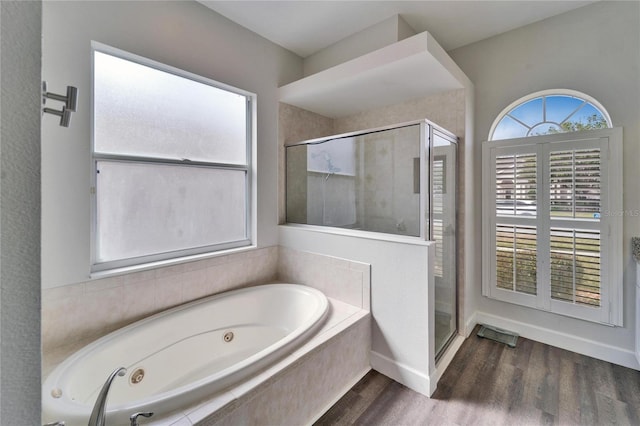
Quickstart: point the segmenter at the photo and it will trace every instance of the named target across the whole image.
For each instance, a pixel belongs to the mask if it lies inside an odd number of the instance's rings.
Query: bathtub
[[[86,425],[98,394],[108,375],[118,367],[127,367],[125,377],[116,377],[112,384],[107,402],[107,424],[128,425],[130,414],[143,411],[155,412],[153,419],[157,419],[164,414],[200,401],[250,376],[299,346],[319,328],[328,311],[328,299],[319,291],[309,287],[293,284],[269,284],[232,291],[202,299],[159,313],[104,336],[75,353],[55,368],[43,384],[43,422],[65,421],[67,425]]]

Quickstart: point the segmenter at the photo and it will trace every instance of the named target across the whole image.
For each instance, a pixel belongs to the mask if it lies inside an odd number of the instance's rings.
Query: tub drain
[[[223,340],[228,343],[229,342],[231,342],[234,338],[234,333],[229,331],[230,332],[226,332],[223,336]]]
[[[142,368],[138,368],[131,374],[130,379],[130,383],[133,385],[140,383],[143,379],[145,374],[145,372]]]

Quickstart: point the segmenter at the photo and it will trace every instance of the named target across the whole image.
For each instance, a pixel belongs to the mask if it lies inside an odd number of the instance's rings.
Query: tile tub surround
[[[371,344],[370,312],[335,299],[329,298],[330,308],[328,316],[321,327],[311,339],[293,352],[247,380],[213,395],[207,400],[160,418],[145,420],[143,424],[162,425],[267,424],[309,424],[318,418],[370,370],[369,356]],[[60,351],[60,361],[81,347],[67,347],[67,352]]]
[[[278,278],[282,282],[300,283],[317,289],[323,292],[327,297],[331,297],[361,308],[370,311],[370,301],[371,265],[366,263],[350,261],[345,259],[308,252],[300,251],[280,246],[278,260]]]
[[[370,370],[369,356],[371,337],[370,312],[330,298],[331,310],[330,317],[319,332],[308,342],[292,354],[252,378],[210,401],[185,411],[190,424],[181,419],[180,425],[196,424],[200,426],[212,425],[267,424],[293,425],[311,424],[315,421]]]
[[[44,358],[43,362],[45,371],[64,352],[66,347],[73,346],[88,342],[138,320],[171,307],[203,297],[232,289],[271,282],[277,278],[278,248],[274,246],[244,252],[139,272],[43,290],[42,295],[42,343]]]
[[[42,306],[43,377],[68,356],[92,341],[117,329],[158,312],[199,298],[246,286],[276,282],[300,283],[316,288],[330,297],[366,310],[370,311],[370,265],[362,263],[274,246],[256,250],[163,268],[44,290]]]
[[[212,294],[236,288],[276,281],[302,283],[321,290],[328,296],[331,305],[329,317],[315,336],[294,352],[252,378],[199,404],[146,424],[168,425],[257,424],[268,418],[271,424],[309,424],[319,417],[370,370],[371,331],[370,304],[370,265],[281,247],[271,247],[248,252],[150,271],[99,280],[43,291],[43,363],[42,376],[46,377],[54,367],[76,351],[97,338],[134,321],[170,307]]]

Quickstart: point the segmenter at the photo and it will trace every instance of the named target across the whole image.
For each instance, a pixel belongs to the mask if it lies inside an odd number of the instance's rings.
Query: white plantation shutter
[[[535,215],[536,211],[536,196],[537,192],[536,179],[536,166],[537,162],[535,153],[524,153],[522,154],[498,155],[496,159],[496,207],[498,215],[508,215],[531,214]]]
[[[536,295],[536,227],[534,221],[537,209],[537,154],[508,148],[500,151],[495,160],[495,213],[497,217],[495,229],[496,247],[495,258],[496,276],[496,284],[498,288],[531,295]]]
[[[601,247],[600,243],[601,235],[600,211],[601,207],[601,173],[602,153],[600,148],[550,151],[549,158],[550,213],[552,226],[550,230],[550,239],[551,295],[552,299],[574,304],[578,304],[601,307]],[[562,219],[566,224],[573,222],[573,227],[553,227],[553,223]]]
[[[496,225],[496,284],[498,288],[527,294],[535,295],[537,291],[536,276],[537,271],[536,260],[537,248],[536,227]]]
[[[493,146],[490,151],[491,160],[489,165],[491,188],[491,200],[485,200],[490,207],[491,222],[487,225],[490,229],[485,238],[489,240],[491,249],[484,254],[489,258],[489,279],[492,284],[491,296],[497,299],[533,307],[540,305],[539,297],[538,270],[539,255],[538,248],[539,223],[538,225],[540,183],[539,173],[541,153],[536,145],[530,146],[524,145],[508,146]]]
[[[442,157],[435,156],[432,163],[432,184],[433,188],[432,199],[433,206],[432,210],[433,218],[432,224],[433,228],[432,237],[436,241],[435,256],[434,273],[436,277],[443,277],[443,234],[444,230],[443,221],[443,195],[446,191],[445,187],[445,159]]]
[[[563,217],[567,216],[574,217],[592,218],[596,214],[600,212],[600,171],[601,153],[599,148],[593,149],[583,149],[564,151],[554,151],[550,153],[549,166],[550,172],[549,193],[550,191],[551,217]]]
[[[621,128],[578,133],[486,142],[483,147],[483,245],[483,294],[488,297],[593,321],[621,326],[622,312],[621,215],[613,214],[622,210],[621,187]]]
[[[551,254],[550,270],[551,278],[551,298],[565,302],[595,306],[601,306],[601,300],[600,235],[600,231],[593,231],[574,229],[551,228],[550,250]]]

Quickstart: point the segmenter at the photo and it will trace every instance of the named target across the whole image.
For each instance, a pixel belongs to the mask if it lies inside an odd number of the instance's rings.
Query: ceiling
[[[224,1],[200,0],[201,3],[233,21],[304,58],[350,35],[398,14],[418,33],[425,31],[431,33],[441,46],[447,51],[580,7],[595,1],[560,0],[512,1],[320,1]]]

